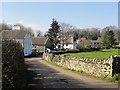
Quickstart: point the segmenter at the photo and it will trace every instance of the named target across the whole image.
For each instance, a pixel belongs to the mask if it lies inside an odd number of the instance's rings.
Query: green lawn
[[[67,53],[63,55],[68,56],[80,57],[91,58],[101,58],[99,59],[103,58],[101,59],[105,58],[109,58],[107,57],[114,55],[118,55],[118,49],[102,49],[104,50],[90,52],[86,52],[72,53]]]

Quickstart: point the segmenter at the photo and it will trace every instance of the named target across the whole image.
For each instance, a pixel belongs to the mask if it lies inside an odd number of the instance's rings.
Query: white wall
[[[73,47],[73,44],[70,44],[66,45],[65,43],[64,48],[65,49],[73,49],[74,45]]]
[[[23,44],[24,48],[24,56],[28,56],[31,55],[32,51],[32,39],[30,34],[26,34],[24,38]]]
[[[64,48],[65,49],[76,49],[77,47],[77,42],[73,42],[75,43],[71,44],[66,45],[65,43]]]

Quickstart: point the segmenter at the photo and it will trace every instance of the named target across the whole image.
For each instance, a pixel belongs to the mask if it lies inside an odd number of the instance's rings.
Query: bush
[[[16,89],[20,88],[19,89],[25,88],[27,86],[26,81],[25,70],[25,66],[23,52],[22,46],[18,43],[14,41],[9,40],[6,40],[2,41],[2,90]]]
[[[76,53],[80,51],[77,49],[67,49],[66,52],[69,53]]]
[[[114,74],[114,75],[111,80],[112,81],[120,81],[120,74]]]

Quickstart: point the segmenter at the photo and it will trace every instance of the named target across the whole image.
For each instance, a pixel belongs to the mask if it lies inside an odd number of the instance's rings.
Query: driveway
[[[59,67],[52,65],[45,61],[40,58],[26,58],[25,60],[27,71],[28,81],[28,85],[30,89],[35,90],[39,90],[41,88],[74,88],[75,89],[82,88],[79,90],[83,89],[87,90],[84,88],[95,90],[104,90],[102,89],[106,90],[108,89],[109,90],[120,90],[118,89],[118,85],[117,83],[113,83],[101,80],[99,80],[92,78],[81,75],[78,74],[68,70],[65,70]]]

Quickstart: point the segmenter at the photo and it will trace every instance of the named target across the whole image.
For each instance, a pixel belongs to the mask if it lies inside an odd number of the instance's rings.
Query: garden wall
[[[70,57],[66,57],[63,55],[57,55],[46,53],[44,53],[43,56],[44,59],[49,61],[68,68],[72,70],[79,71],[83,71],[87,73],[92,74],[92,75],[100,77],[101,76],[107,77],[108,76],[112,76],[116,73],[120,73],[120,56],[110,56],[109,58],[105,59],[98,59],[92,58],[94,59],[88,58],[84,58]]]

